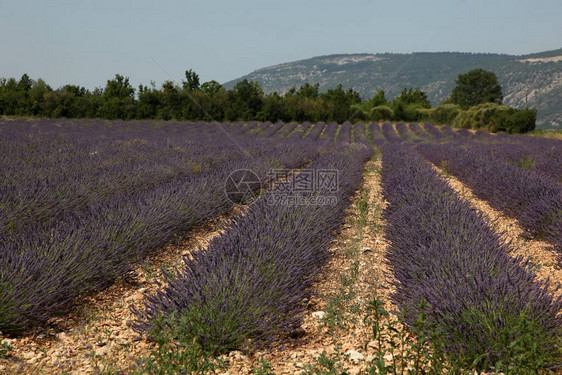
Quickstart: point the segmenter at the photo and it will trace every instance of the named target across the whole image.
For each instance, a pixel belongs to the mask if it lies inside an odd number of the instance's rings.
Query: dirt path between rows
[[[484,214],[487,219],[490,226],[498,233],[503,233],[503,237],[506,242],[510,243],[513,250],[512,256],[521,256],[530,260],[531,264],[531,270],[536,276],[538,280],[543,280],[551,279],[551,284],[549,290],[556,296],[562,295],[562,288],[558,288],[562,280],[562,270],[557,265],[556,255],[552,250],[552,245],[548,242],[525,238],[523,229],[518,224],[516,219],[508,217],[501,212],[492,208],[487,202],[476,197],[472,190],[466,186],[455,177],[445,173],[434,165],[435,170],[442,176],[459,196],[466,201],[473,207]]]

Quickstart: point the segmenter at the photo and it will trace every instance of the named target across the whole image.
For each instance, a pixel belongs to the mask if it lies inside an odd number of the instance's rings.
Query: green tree
[[[158,114],[158,110],[163,107],[163,94],[161,90],[156,89],[154,82],[151,82],[151,87],[145,86],[141,84],[138,90],[138,99],[136,109],[136,117],[139,119],[156,119]]]
[[[18,84],[18,89],[22,91],[26,92],[30,91],[33,85],[33,81],[31,79],[27,74],[23,74]]]
[[[183,89],[190,92],[197,90],[200,88],[200,82],[199,75],[194,71],[190,69],[185,72],[186,81],[182,81]]]
[[[355,104],[361,104],[360,94],[352,89],[344,90],[340,83],[336,88],[327,90],[327,92],[321,95],[321,97],[326,105],[326,109],[328,116],[324,121],[334,121],[342,123],[347,120],[349,120],[356,111],[352,106]]]
[[[416,88],[403,89],[400,96],[396,97],[394,100],[395,102],[399,101],[404,104],[409,105],[414,105],[412,104],[418,105],[423,108],[431,108],[431,104],[427,97],[426,93],[422,91],[419,87],[414,87]]]
[[[453,90],[450,99],[452,103],[457,104],[465,108],[488,102],[501,104],[503,99],[502,90],[495,73],[481,69],[474,69],[464,74],[460,74],[456,81],[456,86]]]
[[[307,98],[314,99],[318,98],[319,94],[319,84],[317,83],[313,85],[312,85],[308,83],[303,84],[296,93],[297,96]]]
[[[25,93],[18,88],[18,81],[14,78],[4,79],[0,79],[0,113],[6,115],[13,115],[17,113],[19,109],[19,103],[24,99]]]
[[[263,104],[262,109],[258,114],[257,119],[264,121],[273,121],[271,122],[282,121],[286,122],[292,120],[291,116],[287,112],[286,105],[287,101],[287,97],[280,96],[276,91],[265,96]]]
[[[114,79],[108,80],[105,88],[103,92],[104,103],[99,109],[99,113],[100,117],[111,119],[129,119],[133,118],[135,114],[134,101],[134,96],[135,90],[129,82],[129,78],[118,74],[116,74]]]
[[[185,108],[183,97],[180,89],[174,82],[167,80],[162,84],[161,95],[162,98],[161,105],[158,112],[158,118],[167,120],[174,119],[180,120],[182,119],[186,119],[182,112],[185,111],[189,111],[189,108]],[[190,103],[185,103],[188,107]]]
[[[374,95],[369,101],[369,107],[371,108],[387,104],[388,102],[385,96],[385,91],[383,90],[378,90]]]
[[[204,82],[201,86],[201,90],[208,95],[212,96],[216,95],[222,91],[224,91],[224,87],[218,82],[214,80],[210,80],[212,81]]]
[[[113,99],[115,98],[120,99],[124,99],[133,98],[135,90],[134,89],[129,82],[129,78],[118,74],[116,74],[114,79],[108,80],[104,92],[104,96],[108,99]]]
[[[255,120],[258,112],[262,109],[263,101],[263,91],[258,82],[250,81],[246,79],[237,83],[233,89],[228,91],[227,100],[228,105],[225,111],[226,115],[229,120]]]
[[[47,96],[47,94],[51,92],[52,88],[42,79],[39,79],[33,83],[32,87],[29,91],[28,102],[29,100],[31,114],[34,116],[45,116],[45,103]]]

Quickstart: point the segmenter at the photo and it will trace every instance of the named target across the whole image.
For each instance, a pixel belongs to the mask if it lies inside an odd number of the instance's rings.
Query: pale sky
[[[99,0],[95,1],[67,0],[0,0],[0,77],[19,77],[25,72],[35,79],[43,77],[54,89],[71,82],[91,89],[102,86],[117,73],[128,76],[135,87],[153,80],[159,85],[170,76],[179,83],[187,69],[194,69],[200,76],[202,82],[214,79],[222,83],[267,66],[323,55],[344,53],[423,52],[455,51],[524,54],[562,48],[562,0],[385,0],[351,0],[345,1],[321,0],[237,0],[182,1],[174,0],[150,1]]]

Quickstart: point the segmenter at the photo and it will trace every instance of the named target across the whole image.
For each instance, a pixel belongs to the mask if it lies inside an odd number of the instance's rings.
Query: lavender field
[[[181,240],[193,237],[196,229],[212,220],[221,222],[220,231],[204,246],[192,249],[177,268],[164,273],[155,290],[143,291],[141,304],[134,307],[125,323],[142,340],[161,343],[163,336],[185,348],[194,345],[211,358],[238,350],[249,354],[297,344],[318,294],[316,286],[337,254],[334,248],[372,173],[380,175],[380,229],[387,247],[379,260],[387,267],[392,290],[387,301],[412,333],[408,340],[430,338],[421,342],[451,365],[467,371],[502,371],[506,373],[554,373],[561,369],[562,305],[558,274],[562,261],[562,141],[521,135],[506,135],[412,123],[228,123],[38,119],[34,120],[0,120],[0,341],[6,337],[17,349],[57,328],[55,323],[79,310],[86,296],[96,298]],[[524,245],[507,242],[501,229],[448,185],[448,177],[455,178],[477,197],[521,229],[520,242],[540,243],[552,261],[538,273],[535,262],[514,253]],[[400,373],[385,358],[362,359],[361,373]],[[0,361],[33,372],[23,359],[0,352]],[[144,372],[188,373],[183,363],[165,371],[152,361]],[[62,370],[59,361],[41,369],[45,373]],[[416,367],[416,373],[440,373]],[[232,177],[236,171],[244,171],[242,179]],[[369,165],[378,161],[381,167],[373,171]],[[419,316],[423,316],[424,328],[419,331]],[[375,227],[367,218],[362,225]],[[374,203],[364,202],[364,212]]]

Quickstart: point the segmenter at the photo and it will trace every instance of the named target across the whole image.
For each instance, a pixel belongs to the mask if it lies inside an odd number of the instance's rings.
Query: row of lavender
[[[428,163],[408,145],[382,145],[383,155],[382,180],[385,198],[390,203],[383,213],[387,222],[386,235],[390,243],[387,258],[397,280],[394,299],[404,313],[408,325],[418,325],[420,314],[428,314],[425,324],[433,338],[439,337],[450,360],[464,367],[501,370],[514,366],[520,372],[527,366],[545,367],[559,365],[559,339],[562,334],[562,298],[555,299],[547,293],[545,284],[536,280],[520,258],[511,258],[508,254],[511,250],[486,223],[484,217],[459,198],[444,180],[440,179]]]
[[[240,130],[240,125],[220,128],[202,124],[193,126],[166,124],[159,129],[152,124],[111,124],[105,132],[103,123],[93,124],[91,129],[87,123],[72,125],[42,124],[25,129],[14,126],[0,126],[3,137],[0,147],[12,153],[2,153],[2,193],[0,249],[0,332],[16,334],[43,323],[54,315],[68,311],[74,298],[86,292],[106,287],[117,277],[124,274],[151,249],[162,246],[174,236],[183,234],[195,224],[228,211],[234,204],[223,195],[228,174],[238,169],[250,169],[266,182],[270,168],[297,168],[315,159],[323,147],[323,142],[271,140],[233,134]],[[158,174],[158,170],[167,168],[171,171],[167,177]]]
[[[290,181],[267,193],[233,220],[224,234],[214,239],[206,250],[200,250],[185,260],[185,264],[179,272],[168,276],[167,285],[155,295],[148,297],[145,310],[138,312],[137,330],[155,335],[162,329],[170,330],[176,338],[184,342],[196,341],[206,350],[217,353],[248,347],[259,347],[288,334],[300,326],[303,312],[310,294],[310,288],[318,271],[329,258],[328,250],[345,216],[345,210],[362,179],[363,164],[372,155],[373,149],[364,145],[334,145],[330,152],[320,157],[308,167],[309,171],[336,171],[339,178],[337,186],[319,186],[311,192],[291,192],[291,201],[282,202],[292,185]],[[328,204],[318,204],[318,198],[333,197]]]
[[[426,158],[449,173],[455,176],[472,189],[477,196],[485,200],[493,207],[517,219],[519,223],[527,232],[529,236],[548,241],[554,245],[558,254],[562,256],[562,185],[542,172],[531,169],[522,168],[512,163],[503,161],[501,156],[501,148],[492,156],[487,145],[473,143],[466,147],[453,143],[446,144],[421,144],[416,147]]]

